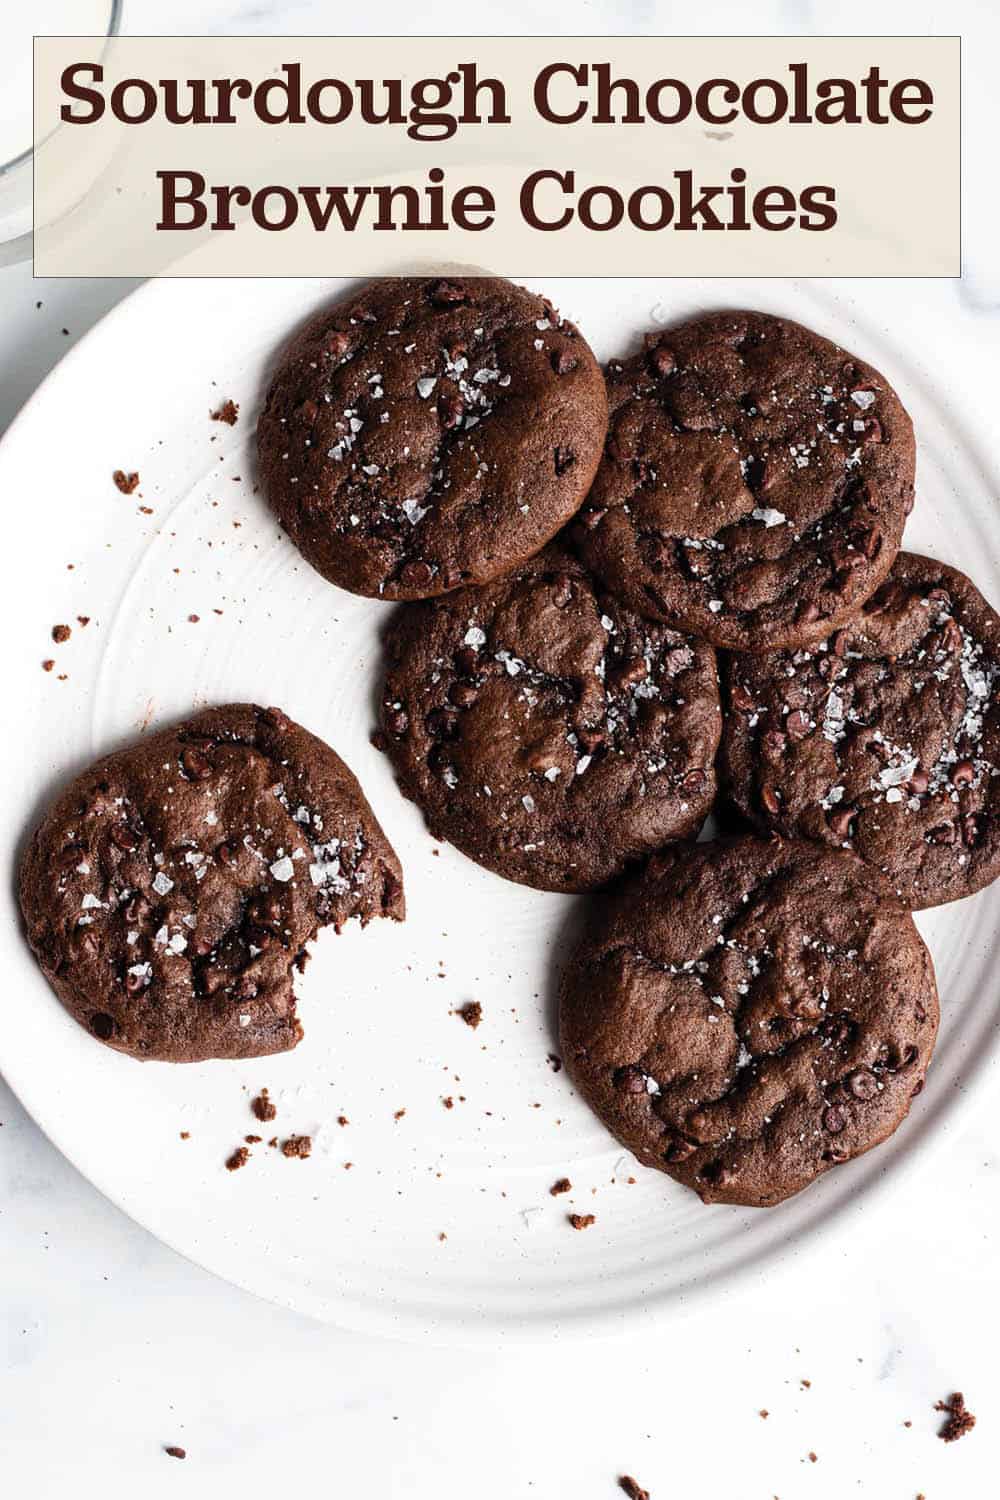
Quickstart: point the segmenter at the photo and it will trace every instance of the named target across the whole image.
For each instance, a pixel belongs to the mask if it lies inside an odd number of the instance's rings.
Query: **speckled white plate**
[[[0,444],[9,581],[3,602],[7,653],[1,826],[10,863],[49,792],[96,754],[203,704],[244,698],[278,705],[330,742],[354,768],[405,865],[408,922],[321,936],[299,989],[306,1039],[293,1054],[256,1063],[139,1064],[102,1048],[63,1013],[23,944],[9,879],[3,915],[0,1069],[45,1131],[95,1185],[164,1241],[237,1284],[345,1326],[463,1343],[634,1328],[644,1319],[765,1281],[806,1247],[841,1233],[914,1168],[984,1084],[997,1047],[1000,994],[992,961],[1000,888],[919,918],[936,963],[944,1011],[937,1057],[910,1118],[890,1143],[769,1213],[705,1206],[666,1177],[640,1169],[609,1137],[546,1060],[555,1047],[554,979],[582,910],[579,902],[510,885],[430,839],[370,742],[385,607],[339,592],[302,563],[253,490],[252,433],[268,362],[289,329],[343,283],[278,281],[157,281],[129,298],[61,362]],[[708,306],[749,304],[802,319],[885,370],[911,409],[919,437],[918,501],[906,542],[968,570],[989,597],[1000,598],[992,450],[945,417],[944,393],[925,388],[888,341],[824,293],[800,284],[606,280],[547,283],[544,289],[584,330],[602,359],[623,351],[644,328]],[[258,1145],[244,1171],[226,1173],[223,1160],[254,1126],[248,1099],[265,1084],[279,1108],[276,1129],[314,1135],[313,1157],[294,1162]],[[242,406],[235,429],[209,421],[209,410],[229,396]],[[139,470],[140,490],[126,498],[110,482],[113,469]],[[451,1012],[474,997],[485,1016],[475,1032]],[[598,1215],[585,1235],[567,1227],[570,1210]],[[49,632],[57,621],[73,625],[72,640],[54,647]],[[568,1174],[574,1193],[553,1200],[548,1186]]]

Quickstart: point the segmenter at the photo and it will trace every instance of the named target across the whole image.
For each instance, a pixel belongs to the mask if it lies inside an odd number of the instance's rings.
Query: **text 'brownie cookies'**
[[[403,919],[401,867],[354,777],[333,750],[277,710],[233,705],[208,710],[97,762],[62,791],[33,837],[21,867],[20,896],[29,942],[54,990],[71,1014],[104,1043],[138,1058],[177,1061],[258,1056],[288,1050],[301,1039],[291,976],[319,927],[380,916]]]
[[[392,600],[423,598],[494,578],[538,552],[580,506],[596,471],[606,430],[607,408],[603,377],[585,340],[542,298],[499,278],[457,278],[448,280],[399,279],[374,283],[313,319],[282,357],[257,428],[259,460],[266,493],[291,539],[322,576],[355,593]]]
[[[661,1169],[698,1192],[704,1201],[767,1206],[793,1195],[831,1167],[875,1147],[897,1128],[922,1084],[937,1033],[938,1003],[931,961],[911,919],[852,854],[801,844],[747,839],[664,853],[612,896],[565,973],[561,998],[561,1051],[565,1065],[587,1101],[613,1133],[646,1165]]]
[[[707,315],[648,338],[644,352],[608,369],[610,424],[604,460],[574,532],[586,563],[631,607],[725,648],[748,650],[813,643],[852,616],[883,580],[896,554],[914,494],[915,447],[910,419],[880,373],[799,324],[758,312],[728,312]]]
[[[386,634],[387,673],[382,714],[382,739],[405,793],[419,804],[434,835],[448,840],[474,859],[510,879],[545,889],[573,891],[596,887],[668,840],[695,836],[709,810],[716,790],[713,764],[720,728],[716,665],[712,648],[638,616],[601,591],[579,561],[557,542],[507,579],[402,609]]]
[[[760,827],[852,849],[883,875],[909,907],[922,908],[954,900],[980,889],[1000,875],[1000,619],[965,575],[935,560],[902,552],[885,583],[856,619],[815,651],[737,656],[727,662],[728,704],[720,766],[734,802]]]

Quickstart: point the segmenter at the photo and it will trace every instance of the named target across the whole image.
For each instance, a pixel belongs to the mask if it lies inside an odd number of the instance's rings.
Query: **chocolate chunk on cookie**
[[[265,1055],[293,1048],[302,1037],[291,980],[319,927],[380,916],[403,919],[401,867],[353,775],[331,748],[276,709],[232,705],[211,709],[100,760],[69,784],[53,804],[30,842],[20,871],[20,897],[29,943],[60,1001],[100,1041],[137,1058],[180,1062]]]
[[[698,1192],[705,1202],[771,1206],[800,1191],[825,1171],[876,1146],[895,1131],[923,1083],[937,1033],[938,1003],[932,963],[910,916],[853,855],[805,844],[749,839],[666,852],[611,896],[566,971],[561,992],[561,1052],[572,1079],[603,1122],[644,1164],[664,1171]]]
[[[666,841],[695,836],[711,806],[715,788],[713,763],[720,727],[716,666],[712,648],[638,616],[600,590],[581,563],[558,542],[511,575],[490,585],[402,608],[386,635],[387,672],[382,711],[382,739],[405,793],[420,805],[432,833],[509,879],[544,889],[574,891],[597,887]]]
[[[648,338],[644,352],[608,370],[610,425],[604,460],[573,533],[582,555],[598,576],[635,609],[732,650],[812,644],[850,618],[883,580],[898,550],[906,516],[913,505],[915,452],[911,422],[893,391],[878,371],[797,323],[756,312],[712,313]]]
[[[267,496],[292,540],[322,576],[356,593],[393,601],[429,597],[498,576],[537,553],[579,508],[595,474],[606,430],[607,406],[603,377],[588,346],[573,325],[562,319],[545,299],[499,278],[380,280],[315,317],[282,356],[258,425],[259,463]]]
[[[934,560],[902,552],[886,581],[855,620],[813,651],[734,656],[726,664],[728,704],[720,765],[732,799],[759,828],[853,849],[886,880],[913,910],[948,902],[977,891],[1000,875],[1000,619],[965,575]]]

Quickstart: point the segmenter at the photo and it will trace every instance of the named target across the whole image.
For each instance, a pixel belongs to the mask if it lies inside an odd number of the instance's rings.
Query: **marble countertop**
[[[994,1489],[1000,1450],[996,1353],[1000,1324],[996,1266],[1000,1248],[1000,1164],[989,1106],[859,1234],[855,1246],[785,1273],[769,1295],[640,1331],[628,1342],[470,1353],[390,1343],[340,1332],[255,1300],[183,1261],[105,1201],[53,1148],[0,1081],[0,1317],[0,1482],[11,1497],[174,1495],[368,1494],[512,1500],[614,1497],[616,1476],[631,1472],[655,1499],[724,1496],[752,1500],[869,1496],[876,1500],[978,1500]],[[875,1],[863,7],[865,31],[918,33],[943,27],[966,35],[966,267],[962,282],[851,282],[836,288],[895,339],[955,409],[987,433],[995,422],[1000,303],[995,206],[980,203],[975,168],[989,170],[986,65],[999,37],[985,1],[948,7]],[[0,431],[69,345],[130,289],[125,282],[34,282],[25,265],[0,271]],[[302,33],[350,29],[340,6],[296,0],[126,1],[126,30]],[[698,13],[704,29],[758,32],[818,32],[825,18],[809,0],[737,5],[726,0]],[[692,29],[680,5],[590,0],[573,23],[582,31],[677,33]],[[981,1423],[955,1447],[937,1442],[934,1401],[962,1389]],[[469,33],[461,8],[431,0],[421,14],[421,32]],[[564,33],[571,22],[565,7],[539,0],[523,30]],[[183,1466],[164,1454],[170,1443],[188,1450]],[[521,30],[507,6],[501,30]]]

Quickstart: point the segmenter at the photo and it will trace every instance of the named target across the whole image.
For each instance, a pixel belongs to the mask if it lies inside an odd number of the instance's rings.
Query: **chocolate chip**
[[[972,848],[976,846],[981,836],[984,821],[980,814],[970,813],[961,819],[961,830],[962,840],[966,847]]]
[[[918,766],[911,777],[907,784],[907,788],[910,793],[917,796],[922,795],[927,791],[929,784],[929,778],[927,772]]]
[[[180,761],[183,772],[191,781],[202,781],[207,779],[211,776],[213,768],[211,762],[203,752],[193,747],[185,748],[180,757]]]
[[[452,430],[461,424],[464,416],[464,403],[458,392],[448,391],[441,398],[438,403],[438,411],[442,426],[446,430]]]
[[[587,531],[592,531],[596,529],[606,514],[606,509],[598,508],[593,508],[582,512],[579,518],[582,525]]]
[[[463,647],[455,652],[454,659],[457,670],[465,675],[470,676],[476,675],[480,667],[480,658],[478,652],[473,647]]]
[[[846,1113],[840,1106],[830,1105],[824,1111],[822,1117],[822,1124],[825,1130],[832,1134],[840,1133],[846,1126],[848,1122]]]
[[[674,352],[668,347],[661,344],[650,350],[648,357],[649,363],[656,376],[665,377],[674,373],[677,367],[677,361]]]
[[[841,840],[851,836],[853,820],[856,816],[856,809],[852,807],[835,808],[828,816],[828,825],[835,836]]]
[[[397,736],[401,736],[405,734],[409,726],[409,717],[405,710],[398,708],[390,708],[385,711],[384,716],[385,727],[388,731]]]
[[[418,559],[406,563],[401,571],[400,577],[404,585],[408,587],[422,587],[429,583],[433,576],[433,568],[424,560]]]
[[[435,737],[448,740],[454,739],[458,731],[458,723],[457,716],[447,708],[439,707],[426,714],[425,725],[429,733]]]
[[[124,823],[115,823],[110,830],[110,839],[119,849],[126,853],[133,852],[138,846],[139,840],[137,835]]]
[[[557,476],[561,476],[570,470],[576,462],[576,453],[570,446],[560,445],[554,449],[554,468]]]
[[[627,1065],[616,1070],[614,1077],[614,1083],[616,1088],[626,1093],[633,1094],[640,1094],[646,1091],[645,1077],[641,1069],[634,1065]]]
[[[90,1019],[91,1030],[100,1039],[106,1041],[113,1036],[115,1028],[114,1020],[109,1014],[98,1012],[92,1015]]]
[[[768,813],[772,816],[778,815],[780,809],[780,802],[779,797],[775,789],[769,785],[765,785],[762,789],[760,795],[761,802]]]
[[[435,283],[429,290],[428,298],[433,306],[443,308],[463,304],[469,300],[467,295],[461,288],[446,280],[442,280]]]
[[[866,1101],[871,1099],[876,1094],[878,1087],[877,1081],[873,1074],[866,1068],[859,1068],[848,1074],[844,1081],[846,1089],[854,1098]]]
[[[663,1155],[665,1160],[672,1163],[684,1161],[696,1150],[695,1145],[679,1136],[671,1139]]]
[[[326,337],[326,351],[332,358],[340,358],[347,352],[350,341],[349,336],[346,332],[339,330],[333,330]]]

